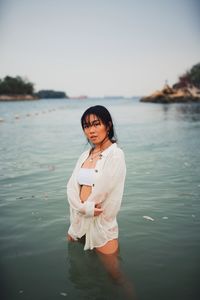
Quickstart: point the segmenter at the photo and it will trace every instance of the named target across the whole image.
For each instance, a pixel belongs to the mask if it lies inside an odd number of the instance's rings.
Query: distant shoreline
[[[20,101],[29,100],[39,100],[39,98],[38,97],[33,95],[28,95],[29,94],[25,95],[0,95],[0,101],[4,102],[9,101],[18,101],[22,100]]]
[[[187,86],[183,88],[173,88],[166,84],[162,90],[156,91],[152,94],[148,96],[142,97],[139,102],[144,102],[149,103],[147,102],[158,103],[164,103],[162,104],[169,103],[167,104],[174,103],[191,103],[200,102],[200,90],[197,88],[193,86]]]

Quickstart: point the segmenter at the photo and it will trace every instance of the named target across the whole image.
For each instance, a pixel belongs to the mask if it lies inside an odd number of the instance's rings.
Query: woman
[[[92,146],[92,148],[84,152],[78,160],[72,175],[67,184],[67,193],[70,206],[70,227],[68,231],[68,241],[76,241],[84,237],[85,241],[84,250],[91,249],[95,249],[103,254],[112,254],[116,252],[118,248],[118,226],[116,218],[120,208],[123,193],[126,170],[125,160],[123,151],[117,145],[114,133],[114,129],[112,119],[108,110],[103,106],[97,105],[89,108],[85,111],[81,119],[82,128],[86,137]]]

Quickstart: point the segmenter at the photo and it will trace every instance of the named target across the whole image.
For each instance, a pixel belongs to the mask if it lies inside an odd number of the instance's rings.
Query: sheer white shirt
[[[94,175],[94,183],[92,187],[92,192],[84,203],[81,202],[80,195],[80,185],[78,184],[77,177],[79,171],[82,165],[89,155],[90,149],[82,153],[78,160],[71,176],[67,184],[67,195],[70,208],[70,225],[68,233],[76,240],[84,235],[86,236],[84,250],[91,249],[102,246],[112,239],[118,238],[118,224],[116,218],[120,208],[123,195],[124,185],[126,173],[126,165],[123,151],[119,148],[117,144],[114,143],[103,151],[102,154],[101,159],[97,160]],[[94,216],[94,210],[95,204],[100,204],[103,211],[99,216]]]

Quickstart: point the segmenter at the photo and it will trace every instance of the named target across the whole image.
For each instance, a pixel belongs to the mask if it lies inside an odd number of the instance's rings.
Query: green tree
[[[27,94],[32,95],[34,92],[34,87],[33,83],[30,82],[26,79],[21,78],[23,77],[17,76],[15,77],[7,76],[2,80],[0,78],[0,95],[23,95]]]
[[[191,68],[191,69],[189,73],[189,77],[192,84],[197,87],[200,88],[200,63],[199,63],[195,65]]]
[[[194,65],[191,69],[179,77],[179,81],[172,86],[172,87],[176,89],[177,88],[182,88],[186,87],[190,85],[192,85],[198,88],[200,88],[200,63]]]

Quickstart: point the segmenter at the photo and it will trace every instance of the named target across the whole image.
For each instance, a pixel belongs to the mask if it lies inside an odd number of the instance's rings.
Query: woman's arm
[[[87,202],[94,202],[101,205],[103,209],[103,213],[110,216],[116,216],[120,208],[123,194],[125,178],[126,174],[126,167],[124,155],[123,150],[119,149],[105,162],[105,166],[102,171],[102,176],[98,180],[96,188],[94,192],[88,197]],[[108,200],[110,201],[105,201]]]
[[[82,214],[86,217],[89,217],[94,216],[94,211],[95,203],[90,203],[86,201],[83,203],[82,203],[79,195],[80,191],[80,188],[76,178],[76,175],[81,163],[85,156],[88,151],[86,151],[82,153],[77,162],[70,178],[68,182],[67,183],[67,193],[68,201],[71,207],[78,212]]]
[[[86,216],[87,217],[95,216],[94,215],[94,211],[95,203],[86,201],[83,204],[79,196],[79,190],[78,183],[76,183],[75,174],[75,170],[74,170],[67,184],[67,191],[68,201],[70,205],[73,209]]]
[[[105,210],[110,204],[104,202],[111,192],[114,198],[111,208],[109,212],[116,215],[120,207],[123,193],[124,183],[126,172],[126,167],[124,155],[123,151],[119,148],[118,151],[111,156],[105,164],[105,168],[103,168],[101,178],[99,178],[95,188],[88,198],[84,203],[81,203],[81,200],[79,196],[79,186],[76,180],[76,174],[79,167],[79,160],[68,182],[67,186],[67,190],[68,200],[71,207],[75,210],[82,214],[86,217],[98,216],[101,212]],[[102,203],[104,207],[100,207]]]

